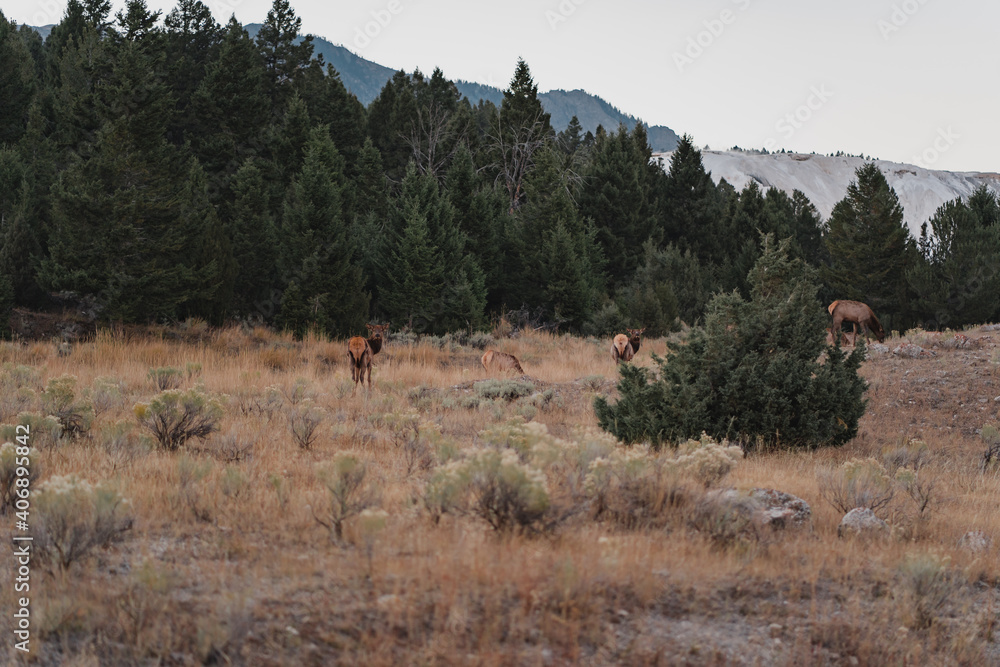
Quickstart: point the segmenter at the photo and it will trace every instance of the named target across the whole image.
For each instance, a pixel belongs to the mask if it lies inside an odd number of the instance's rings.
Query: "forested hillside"
[[[817,269],[822,298],[856,298],[870,302],[890,328],[919,323],[950,326],[996,318],[999,292],[1000,216],[995,196],[985,190],[940,208],[918,243],[906,232],[897,198],[877,168],[865,165],[826,223],[803,194],[713,183],[691,138],[684,136],[667,165],[656,164],[643,126],[584,132],[578,119],[558,133],[543,108],[527,63],[518,61],[501,103],[471,103],[443,73],[397,72],[367,107],[348,91],[334,69],[319,60],[288,0],[277,0],[254,39],[234,18],[222,26],[201,1],[182,0],[164,17],[135,0],[114,16],[103,0],[70,0],[64,17],[44,42],[35,31],[0,18],[0,319],[14,306],[45,310],[60,291],[93,305],[103,321],[144,322],[199,317],[211,322],[260,321],[301,334],[311,327],[335,337],[358,333],[370,319],[426,333],[479,328],[503,311],[537,327],[601,334],[626,325],[647,327],[653,335],[699,320],[712,293],[748,290],[746,275],[761,253],[763,234],[792,239],[791,252]]]

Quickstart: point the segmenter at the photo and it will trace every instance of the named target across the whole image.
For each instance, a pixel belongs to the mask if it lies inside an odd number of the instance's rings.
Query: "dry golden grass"
[[[61,357],[54,343],[0,344],[0,361],[37,368],[36,393],[52,378],[71,373],[83,390],[108,377],[121,381],[125,395],[97,416],[88,437],[47,448],[40,455],[41,478],[75,473],[92,481],[111,480],[130,501],[136,524],[128,539],[63,572],[32,571],[33,646],[39,664],[497,664],[999,664],[996,629],[1000,567],[1000,473],[980,470],[980,426],[998,421],[999,391],[993,332],[968,332],[971,347],[936,349],[937,356],[910,359],[876,355],[862,369],[872,388],[858,437],[842,449],[750,455],[722,483],[739,489],[776,488],[804,498],[814,510],[810,528],[719,544],[694,531],[680,513],[654,528],[626,529],[578,515],[547,537],[499,536],[471,517],[446,515],[435,524],[420,502],[430,471],[408,462],[404,439],[392,420],[412,410],[463,448],[478,447],[480,431],[518,415],[546,424],[559,437],[595,423],[591,400],[598,393],[614,395],[615,370],[606,341],[535,334],[497,341],[495,348],[518,356],[535,393],[515,402],[478,400],[474,383],[487,378],[476,348],[389,341],[375,360],[372,391],[352,397],[345,342],[310,338],[301,342],[260,329],[207,331],[197,324],[174,336],[143,337],[104,332]],[[874,457],[912,437],[927,441],[931,456],[921,472],[935,478],[934,505],[918,522],[902,496],[894,500],[895,537],[882,543],[838,539],[839,514],[822,498],[816,471],[859,457]],[[144,449],[135,438],[119,448],[109,444],[105,429],[117,422],[135,423],[131,407],[156,395],[149,368],[193,369],[181,385],[229,397],[218,434],[171,452]],[[378,505],[388,513],[383,529],[370,531],[356,518],[348,521],[340,544],[314,518],[329,502],[316,471],[344,450],[367,462]],[[914,557],[942,562],[946,600],[925,624],[916,616]],[[294,444],[287,411],[305,400],[324,410],[317,442],[307,451]],[[980,530],[994,541],[984,554],[958,548],[962,534]],[[668,340],[648,340],[634,362],[647,365],[667,348]],[[0,604],[11,610],[15,596],[12,583],[0,587]],[[12,563],[4,558],[0,580],[13,582]],[[921,333],[923,345],[948,338]],[[11,618],[0,623],[11,637]]]

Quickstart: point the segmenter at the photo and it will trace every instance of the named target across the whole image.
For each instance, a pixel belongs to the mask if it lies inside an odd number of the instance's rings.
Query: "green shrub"
[[[150,368],[147,375],[157,389],[160,391],[175,389],[179,387],[184,376],[183,370],[173,367],[160,367],[156,368]]]
[[[224,411],[222,404],[219,399],[210,396],[198,389],[191,389],[186,391],[174,390],[163,391],[147,403],[139,403],[134,406],[133,411],[140,424],[152,434],[162,449],[175,450],[191,438],[205,438],[216,430]]]
[[[707,433],[716,440],[729,439],[745,446],[811,447],[842,444],[853,438],[865,407],[865,381],[856,373],[864,357],[864,346],[857,347],[848,358],[838,349],[825,346],[826,313],[815,297],[817,292],[802,261],[788,259],[788,243],[784,241],[777,247],[767,236],[762,256],[748,275],[752,290],[749,302],[737,293],[716,295],[711,302],[704,329],[692,329],[683,343],[663,358],[653,355],[659,372],[629,364],[620,365],[619,400],[613,405],[600,395],[594,399],[599,425],[627,444],[646,441],[657,447]]]
[[[29,434],[29,442],[37,448],[53,445],[61,438],[63,431],[58,419],[51,415],[44,416],[36,413],[22,412],[17,417],[15,423],[0,425],[0,442],[17,441],[17,436],[24,432],[24,430],[18,431],[18,426],[26,426]]]
[[[366,482],[368,469],[367,464],[354,455],[346,452],[339,452],[332,461],[319,467],[316,475],[327,491],[329,504],[321,516],[313,510],[315,520],[330,531],[331,539],[340,542],[343,538],[343,526],[347,520],[377,503],[374,488]]]
[[[57,418],[62,428],[63,435],[77,437],[90,430],[94,417],[94,411],[92,407],[76,401],[76,389],[77,377],[69,375],[64,375],[57,378],[50,379],[42,396],[42,403],[43,411]]]
[[[508,379],[488,379],[474,383],[473,388],[475,395],[482,399],[502,399],[510,401],[529,395],[534,392],[535,388],[531,382]]]
[[[34,533],[33,545],[39,558],[65,570],[73,563],[86,557],[93,548],[106,546],[122,539],[124,533],[132,527],[133,520],[128,511],[129,503],[112,487],[106,483],[94,485],[74,475],[53,477],[38,486],[33,493],[32,526]]]
[[[116,378],[110,377],[99,377],[94,380],[90,394],[91,404],[96,417],[108,412],[124,408],[126,400],[124,382]]]
[[[300,448],[305,450],[310,449],[318,437],[317,431],[323,420],[325,413],[323,409],[315,405],[311,399],[305,399],[290,406],[288,410],[288,422],[294,440]]]
[[[26,480],[28,487],[20,488],[30,488],[31,483],[39,476],[38,461],[38,451],[34,448],[20,445],[22,454],[18,456],[18,446],[11,442],[5,442],[0,448],[0,514],[6,513],[9,508],[13,508],[18,497],[16,493],[18,487],[16,481],[19,477]],[[19,476],[18,469],[24,467],[28,474]]]
[[[908,625],[914,629],[926,629],[933,624],[941,608],[958,587],[953,581],[947,570],[947,559],[931,554],[909,554],[898,568],[899,591],[908,611]]]
[[[893,481],[879,461],[873,458],[867,459],[851,459],[835,469],[820,469],[817,474],[820,493],[833,507],[842,513],[846,513],[855,508],[867,508],[878,514],[884,515],[885,511],[895,494]]]

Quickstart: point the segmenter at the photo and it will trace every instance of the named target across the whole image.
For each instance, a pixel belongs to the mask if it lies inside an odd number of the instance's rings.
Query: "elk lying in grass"
[[[827,307],[833,318],[832,331],[840,331],[843,322],[849,322],[853,324],[853,341],[855,344],[859,325],[867,340],[869,331],[875,334],[878,341],[882,342],[885,337],[884,329],[872,310],[868,305],[861,302],[845,300],[836,300]]]
[[[388,330],[389,325],[377,325],[367,324],[370,335],[367,339],[360,336],[353,337],[349,340],[348,349],[351,367],[352,378],[354,385],[352,396],[356,393],[358,383],[364,385],[367,374],[368,390],[371,390],[371,371],[374,355],[381,351],[384,340],[382,334]]]
[[[507,371],[514,370],[523,375],[524,372],[517,358],[513,355],[493,350],[486,350],[481,359],[482,365],[487,372],[496,371]]]
[[[610,355],[615,363],[630,362],[639,349],[641,344],[641,334],[645,331],[645,327],[641,329],[626,329],[628,335],[624,334],[619,334],[614,337]]]

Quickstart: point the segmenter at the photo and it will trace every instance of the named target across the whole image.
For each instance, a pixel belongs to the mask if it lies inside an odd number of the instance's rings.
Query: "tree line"
[[[645,326],[653,336],[703,321],[712,294],[751,294],[747,275],[761,257],[767,233],[788,241],[788,253],[816,272],[821,300],[845,298],[867,301],[891,328],[955,326],[994,319],[1000,306],[1000,207],[989,189],[942,206],[915,240],[907,233],[898,199],[877,167],[867,163],[826,222],[802,193],[713,183],[690,136],[685,136],[665,166],[653,160],[643,125],[584,132],[576,118],[561,132],[552,128],[527,64],[520,59],[501,103],[465,99],[443,73],[397,72],[366,109],[345,87],[333,67],[323,62],[287,0],[276,0],[254,39],[234,17],[222,26],[200,0],[181,0],[165,17],[136,0],[111,17],[109,0],[73,0],[46,40],[0,16],[0,317],[5,321],[13,306],[47,309],[54,293],[65,292],[96,307],[106,321],[147,322],[199,317],[214,323],[256,320],[301,334],[311,328],[336,337],[359,333],[371,319],[430,333],[481,328],[503,312],[536,326],[600,335],[629,326]]]

